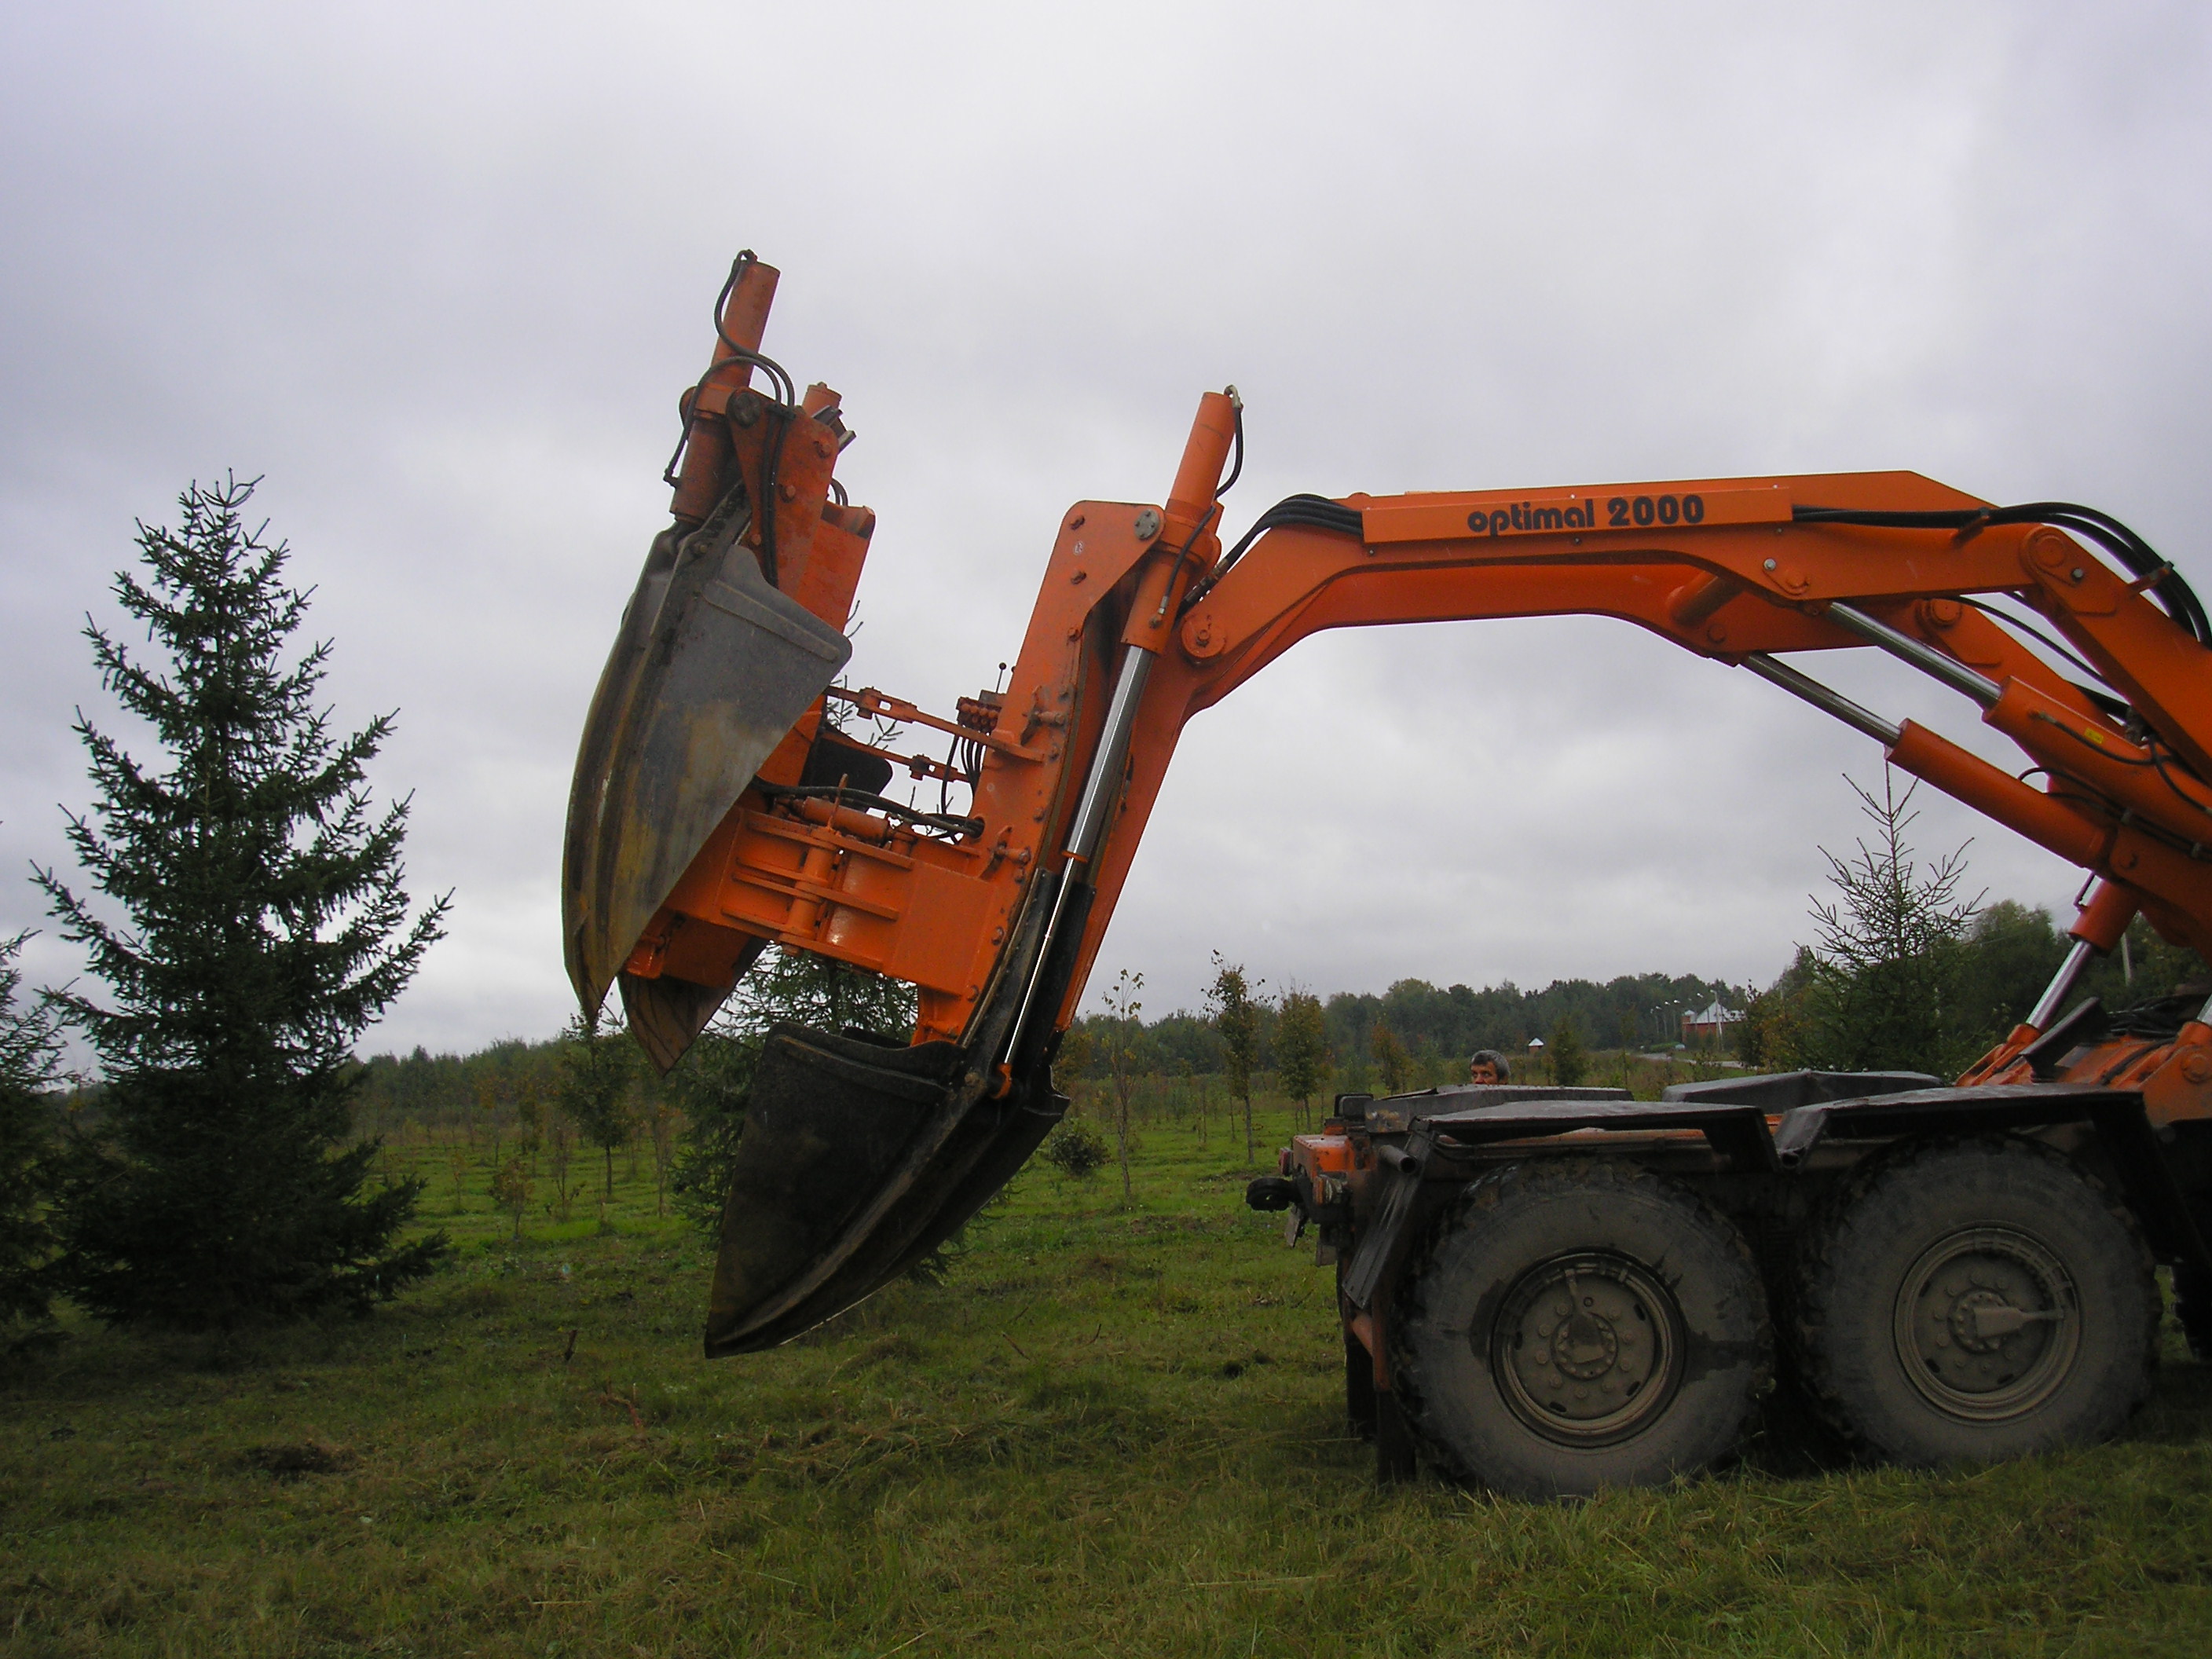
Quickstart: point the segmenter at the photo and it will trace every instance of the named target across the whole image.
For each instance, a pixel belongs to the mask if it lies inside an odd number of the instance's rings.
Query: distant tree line
[[[508,1038],[471,1054],[433,1054],[419,1045],[408,1054],[380,1054],[363,1063],[358,1085],[358,1110],[365,1123],[383,1131],[409,1123],[474,1135],[503,1128],[510,1132],[543,1127],[544,1114],[560,1092],[563,1036],[536,1042]]]
[[[1648,973],[1600,982],[1585,979],[1557,980],[1540,990],[1522,990],[1510,981],[1477,990],[1461,983],[1442,988],[1418,977],[1399,980],[1381,994],[1343,992],[1317,1001],[1328,1067],[1340,1089],[1358,1090],[1382,1080],[1374,1042],[1378,1028],[1399,1046],[1416,1088],[1462,1079],[1468,1055],[1483,1048],[1522,1054],[1532,1037],[1549,1042],[1563,1024],[1572,1026],[1588,1045],[1606,1048],[1670,1048],[1680,1040],[1680,1016],[1718,1000],[1741,1011],[1754,994],[1749,988],[1698,976]],[[1221,1031],[1213,1015],[1180,1011],[1163,1015],[1139,1028],[1145,1069],[1171,1074],[1221,1073],[1228,1063]],[[1259,1055],[1278,1058],[1284,1004],[1296,991],[1280,998],[1251,1002]],[[1084,1029],[1101,1034],[1115,1023],[1109,1013],[1082,1019]],[[1103,1077],[1104,1062],[1095,1042],[1084,1076]]]
[[[2072,944],[2046,908],[1963,898],[1964,848],[1923,863],[1910,844],[1912,787],[1899,794],[1886,772],[1881,796],[1853,782],[1870,830],[1845,857],[1826,853],[1833,897],[1812,901],[1813,941],[1764,989],[1656,972],[1599,982],[1573,978],[1525,992],[1510,981],[1478,990],[1405,978],[1382,994],[1339,993],[1322,1001],[1294,991],[1277,1000],[1243,996],[1243,971],[1219,960],[1207,1013],[1170,1012],[1142,1024],[1109,1006],[1078,1023],[1085,1037],[1073,1077],[1102,1079],[1115,1054],[1126,1072],[1185,1077],[1234,1073],[1233,1042],[1251,1050],[1243,1066],[1274,1064],[1291,1079],[1285,1091],[1300,1100],[1326,1079],[1338,1090],[1389,1093],[1463,1081],[1468,1056],[1484,1048],[1522,1057],[1532,1038],[1543,1039],[1542,1060],[1522,1080],[1569,1083],[1588,1080],[1593,1051],[1631,1052],[1678,1044],[1682,1015],[1718,1002],[1746,1016],[1718,1038],[1714,1054],[1758,1068],[1911,1069],[1953,1077],[2001,1040],[2028,1013]],[[2169,997],[2188,987],[2200,998],[2212,993],[2205,965],[2194,951],[2164,941],[2138,917],[2121,949],[2092,964],[2073,992],[2120,1009]],[[1224,969],[1237,989],[1224,1012]]]
[[[1953,1075],[2001,1039],[2032,1007],[2072,944],[2047,909],[2003,900],[1974,910],[1954,931],[1923,951],[1832,967],[1808,945],[1771,985],[1758,990],[1695,976],[1650,973],[1605,981],[1564,980],[1526,992],[1508,982],[1480,990],[1401,979],[1383,993],[1339,993],[1320,1001],[1328,1073],[1335,1090],[1391,1091],[1462,1080],[1468,1055],[1491,1048],[1523,1066],[1529,1038],[1595,1050],[1669,1049],[1680,1041],[1680,1014],[1719,1001],[1747,1017],[1722,1038],[1718,1053],[1754,1066],[1877,1069],[1897,1065]],[[2159,999],[2207,976],[2195,951],[2164,941],[2140,918],[2128,929],[2126,951],[2094,963],[2075,990],[2116,1009]],[[1213,1017],[1180,1010],[1132,1027],[1123,1037],[1136,1071],[1168,1076],[1222,1075],[1229,1065],[1222,1034]],[[1121,1025],[1110,1012],[1085,1016],[1077,1026],[1090,1036],[1074,1076],[1097,1081],[1107,1078],[1106,1037]],[[1280,1065],[1283,1001],[1255,1002],[1252,1012],[1261,1064]]]

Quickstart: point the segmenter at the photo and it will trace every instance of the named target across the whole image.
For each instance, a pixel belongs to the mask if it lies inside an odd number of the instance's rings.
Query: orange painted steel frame
[[[1358,534],[1293,526],[1270,530],[1222,574],[1215,492],[1235,429],[1231,401],[1206,395],[1164,512],[1129,503],[1081,502],[1064,516],[995,726],[963,725],[984,755],[969,811],[981,831],[951,840],[882,815],[811,800],[778,809],[757,788],[739,799],[637,943],[628,970],[726,985],[758,939],[824,955],[915,982],[921,994],[916,1041],[962,1036],[992,980],[1030,881],[1056,863],[1124,645],[1158,653],[1139,706],[1115,814],[1091,872],[1097,893],[1056,1024],[1071,1018],[1183,726],[1305,636],[1327,628],[1573,613],[1618,617],[1709,658],[1866,647],[1864,637],[1824,613],[1844,602],[1993,680],[2003,694],[1983,714],[2046,775],[2037,788],[1909,720],[1888,749],[1889,760],[2103,878],[2108,897],[2092,942],[2107,949],[2137,908],[2166,936],[2212,955],[2212,683],[2203,647],[2131,584],[2056,528],[2008,524],[1959,532],[1792,521],[1796,506],[1891,512],[1981,508],[1984,502],[1911,473],[1894,472],[1345,498]],[[837,446],[829,428],[808,431],[837,398],[817,386],[784,434],[775,471],[779,586],[823,619],[844,625],[865,557],[873,515],[826,499]],[[679,515],[717,497],[732,467],[761,489],[775,416],[731,372],[726,363],[685,404],[693,434],[676,506]],[[1962,598],[2008,593],[2039,613],[2127,699],[2182,762],[2154,768],[2145,742]],[[822,716],[818,704],[760,770],[767,784],[795,784]],[[757,345],[765,301],[739,281],[725,332]],[[2018,1034],[1969,1076],[1996,1080]],[[2201,1089],[2162,1113],[2198,1115]]]

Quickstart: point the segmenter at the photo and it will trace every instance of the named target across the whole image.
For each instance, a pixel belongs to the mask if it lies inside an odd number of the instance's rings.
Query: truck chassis
[[[2153,1263],[2175,1268],[2184,1325],[2201,1353],[2207,1340],[2206,1193],[2212,1188],[2212,1140],[2201,1123],[2161,1121],[2142,1088],[2106,1079],[2212,1065],[2212,1030],[2190,1019],[2165,1041],[2100,1036],[2103,1011],[2085,1001],[2059,1036],[2009,1065],[2018,1079],[1958,1088],[1916,1073],[1786,1073],[1677,1085],[1648,1103],[1617,1090],[1470,1085],[1382,1098],[1342,1094],[1319,1133],[1297,1137],[1246,1200],[1318,1235],[1318,1260],[1335,1265],[1350,1421],[1375,1441],[1379,1478],[1406,1479],[1417,1460],[1504,1492],[1547,1496],[1661,1480],[1729,1455],[1778,1378],[1788,1378],[1828,1425],[1859,1450],[1908,1464],[1994,1459],[2110,1434],[2147,1396],[2163,1307]]]

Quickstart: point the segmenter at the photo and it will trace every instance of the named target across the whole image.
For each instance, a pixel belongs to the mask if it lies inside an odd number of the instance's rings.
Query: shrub
[[[1094,1176],[1109,1158],[1109,1151],[1102,1137],[1080,1120],[1065,1119],[1051,1133],[1042,1146],[1043,1156],[1065,1178],[1085,1181]]]

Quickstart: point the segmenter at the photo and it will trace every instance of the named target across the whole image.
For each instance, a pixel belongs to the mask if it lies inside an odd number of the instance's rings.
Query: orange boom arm
[[[571,973],[587,1008],[618,982],[641,1039],[671,1065],[765,945],[814,953],[916,985],[918,1027],[903,1051],[820,1033],[780,1033],[762,1059],[719,1266],[709,1352],[765,1346],[848,1304],[953,1228],[1028,1155],[1057,1114],[1046,1061],[1075,1008],[1184,725],[1307,635],[1327,628],[1560,614],[1609,615],[1768,679],[1881,742],[1891,761],[2091,872],[2105,884],[2076,934],[2106,950],[2138,909],[2168,938],[2212,952],[2212,696],[2203,613],[2178,577],[2120,526],[2061,503],[2003,510],[1910,472],[1850,474],[1283,501],[1224,552],[1219,483],[1243,438],[1234,392],[1204,397],[1164,507],[1082,501],[1063,517],[1010,682],[941,720],[878,692],[829,687],[873,522],[831,480],[845,434],[835,394],[816,386],[802,399],[757,349],[775,273],[742,261],[720,309],[717,362],[684,404],[689,434],[672,528],[656,545],[587,728],[571,818],[568,920]],[[2033,787],[1926,728],[1859,708],[1780,659],[1789,653],[1884,648],[1962,692],[2045,780]],[[2002,595],[2039,614],[2113,695],[2076,685],[1974,602]],[[949,756],[892,755],[843,737],[831,716],[848,707],[945,733]],[[965,811],[923,812],[883,793],[895,770],[965,790]],[[766,677],[730,708],[687,650]]]
[[[1636,623],[1698,654],[1750,667],[1883,741],[1893,763],[2129,892],[2169,937],[2212,948],[2212,793],[2197,775],[2212,708],[2196,643],[2141,591],[2060,531],[2032,524],[1907,530],[1793,518],[1804,505],[1872,514],[1980,511],[1986,504],[1909,472],[1604,486],[1537,495],[1473,494],[1345,498],[1340,529],[1302,524],[1267,530],[1225,571],[1209,532],[1184,554],[1164,515],[1125,504],[1082,502],[1066,517],[999,720],[1012,730],[976,734],[984,752],[972,809],[984,832],[950,845],[858,811],[791,820],[743,804],[678,886],[629,966],[647,975],[666,963],[675,917],[720,931],[750,925],[775,940],[913,980],[923,988],[922,1037],[959,1037],[968,1028],[1031,874],[1096,863],[1079,963],[1054,1007],[1055,1025],[1070,1018],[1183,726],[1311,633],[1338,627],[1566,614],[1606,615]],[[1777,653],[1869,646],[1895,649],[1960,684],[2049,780],[2035,788],[1910,720],[1896,726],[1843,702],[1773,659]],[[1151,659],[1127,739],[1125,773],[1100,853],[1071,860],[1064,847],[1076,784],[1094,757],[1115,663],[1128,647]],[[2009,593],[2042,614],[2152,725],[2137,736],[1964,598]],[[793,735],[781,769],[793,776],[811,729]],[[717,964],[690,959],[694,975],[714,982]],[[1160,614],[1172,572],[1177,616]],[[1214,441],[1204,417],[1194,452]]]

